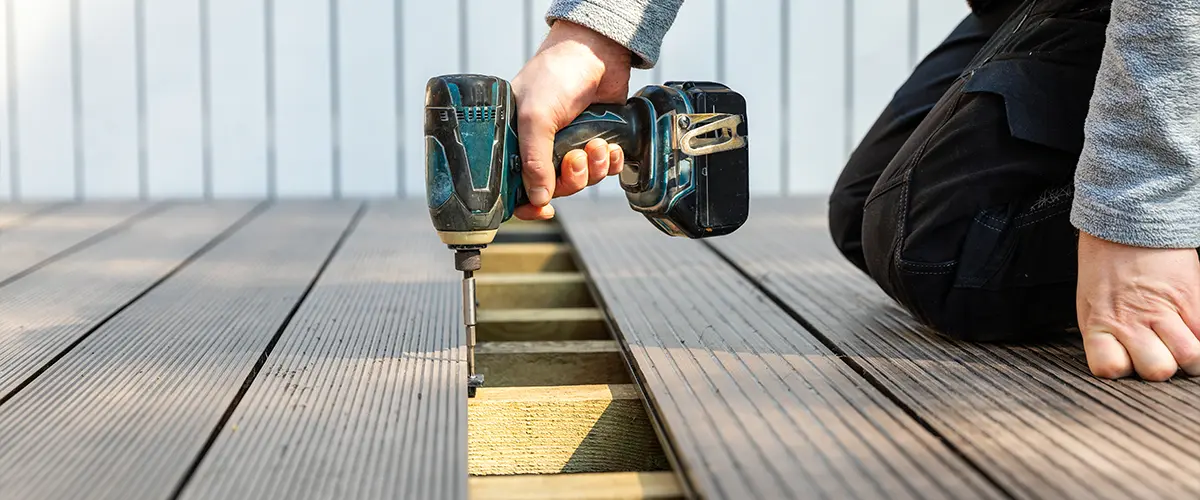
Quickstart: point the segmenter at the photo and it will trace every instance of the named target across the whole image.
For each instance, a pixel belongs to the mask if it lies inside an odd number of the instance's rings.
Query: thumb
[[[521,152],[522,176],[531,206],[540,207],[548,205],[553,195],[556,178],[553,162],[553,143],[557,128],[552,118],[536,107],[523,107],[525,111],[519,111],[518,126],[519,147]]]

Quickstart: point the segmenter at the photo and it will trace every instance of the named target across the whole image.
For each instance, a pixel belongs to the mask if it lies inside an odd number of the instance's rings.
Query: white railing
[[[0,199],[222,197],[423,196],[421,109],[426,78],[441,73],[480,72],[510,78],[544,35],[547,0],[3,0],[0,64]],[[648,83],[676,79],[706,79],[724,82],[747,96],[754,192],[766,194],[825,192],[829,189],[847,154],[918,60],[968,13],[964,0],[687,0],[666,42],[659,68],[635,73],[631,92]],[[611,181],[592,189],[599,194],[620,192]]]

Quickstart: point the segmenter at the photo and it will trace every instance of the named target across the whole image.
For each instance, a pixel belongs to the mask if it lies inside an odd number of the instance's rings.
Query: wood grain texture
[[[0,407],[0,491],[13,498],[167,498],[179,486],[240,393],[260,359],[311,284],[353,217],[356,206],[292,203],[272,207],[111,319]]]
[[[558,211],[571,243],[594,282],[673,452],[676,467],[694,493],[705,498],[789,498],[809,496],[915,498],[997,497],[997,492],[959,458],[878,391],[874,389],[748,281],[699,242],[666,237],[618,200],[602,203],[565,199]]]
[[[481,388],[469,403],[469,470],[472,475],[495,475],[666,470],[667,464],[643,406],[632,386],[619,384],[546,387]]]
[[[219,435],[180,498],[427,498],[464,499],[466,494],[466,444],[465,341],[462,328],[460,276],[446,260],[449,252],[429,228],[418,203],[386,203],[370,206],[293,317],[250,388]]]
[[[1156,385],[1131,380],[1105,381],[1090,377],[1080,345],[1072,340],[1036,345],[973,344],[948,340],[917,324],[870,280],[844,260],[829,241],[822,199],[759,200],[750,223],[732,236],[712,242],[715,246],[829,341],[855,365],[1011,495],[1020,498],[1072,497],[1077,498],[1190,498],[1200,493],[1200,446],[1197,442],[1200,422],[1196,412],[1200,385],[1187,379]]]

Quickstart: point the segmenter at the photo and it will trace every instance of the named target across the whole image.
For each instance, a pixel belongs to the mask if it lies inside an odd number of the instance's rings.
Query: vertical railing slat
[[[908,53],[908,3],[894,0],[855,0],[853,12],[854,18],[854,58],[852,133],[851,137],[852,147],[858,143],[880,115],[894,93],[910,73]]]
[[[361,196],[424,195],[422,108],[425,81],[434,74],[470,71],[512,79],[548,31],[543,18],[551,0],[412,2],[401,0],[259,0],[6,0],[0,12],[0,113],[0,199],[132,197]],[[781,3],[785,0],[687,0],[664,44],[658,68],[633,73],[629,91],[668,80],[720,80],[747,96],[751,125],[752,185],[756,195],[825,192],[831,187],[845,160],[916,63],[945,38],[969,10],[962,0],[853,0]],[[621,195],[617,181],[608,179],[588,195]]]
[[[15,71],[11,71],[15,61],[10,54],[16,47],[12,44],[14,33],[10,15],[13,9],[13,0],[0,0],[0,71],[0,86],[3,86],[3,91],[0,95],[0,201],[10,200],[16,196],[11,180],[13,167],[18,155],[16,144],[15,110],[13,106],[16,92],[15,79]]]
[[[338,44],[340,68],[340,116],[339,139],[342,154],[341,167],[343,193],[350,197],[391,195],[395,193],[396,180],[396,137],[393,132],[397,127],[394,61],[396,60],[394,38],[394,2],[390,0],[349,0],[340,2],[340,40]],[[414,105],[407,109],[420,109]]]
[[[211,179],[213,196],[219,198],[262,197],[268,194],[268,156],[267,49],[264,3],[241,0],[204,0],[208,2],[209,36],[209,118],[211,158]]]
[[[18,122],[19,170],[14,170],[19,195],[28,198],[68,198],[74,195],[74,177],[75,147],[73,141],[74,118],[72,93],[70,0],[17,0],[11,25],[15,28],[17,105],[14,113]],[[60,29],[45,29],[53,25]]]
[[[783,138],[780,125],[786,117],[780,110],[782,71],[779,62],[781,55],[781,23],[772,16],[763,16],[764,12],[771,13],[780,12],[780,0],[739,0],[729,3],[725,11],[727,26],[723,50],[725,63],[724,83],[742,94],[746,98],[750,151],[750,186],[754,195],[776,195],[784,193],[780,183],[782,166],[780,151]]]
[[[848,9],[846,2],[800,2],[792,4],[789,14],[789,54],[790,89],[787,107],[782,110],[790,126],[786,141],[789,148],[788,161],[784,168],[789,170],[790,184],[788,194],[824,193],[830,190],[845,161],[845,129],[847,121],[846,34]],[[752,128],[755,123],[752,116],[750,123]]]
[[[917,14],[919,28],[916,39],[917,60],[923,58],[946,38],[950,33],[971,12],[964,0],[918,0]]]
[[[151,198],[194,197],[202,195],[203,179],[202,156],[203,158],[199,4],[194,0],[155,0],[146,2],[145,20],[146,26],[146,62],[148,186]]]
[[[139,129],[137,109],[137,72],[136,6],[133,0],[79,1],[80,47],[79,52],[81,111],[78,124],[81,130],[83,161],[83,192],[86,198],[130,198],[139,195],[138,167],[139,147]]]
[[[282,0],[274,2],[274,54],[275,142],[278,166],[277,173],[277,193],[279,197],[332,195],[332,167],[331,152],[334,146],[331,132],[332,122],[329,0]]]

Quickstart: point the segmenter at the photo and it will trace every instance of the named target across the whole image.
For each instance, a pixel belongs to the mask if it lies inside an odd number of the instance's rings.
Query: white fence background
[[[0,199],[224,197],[333,197],[424,196],[422,120],[423,88],[428,77],[441,73],[476,72],[511,78],[544,36],[547,0],[4,0],[1,17]],[[634,73],[631,92],[649,83],[675,79],[707,79],[725,82],[748,98],[753,188],[756,195],[828,192],[850,148],[869,126],[913,65],[947,35],[968,11],[964,0],[686,0],[656,69]],[[589,190],[603,195],[621,192],[611,180]]]

